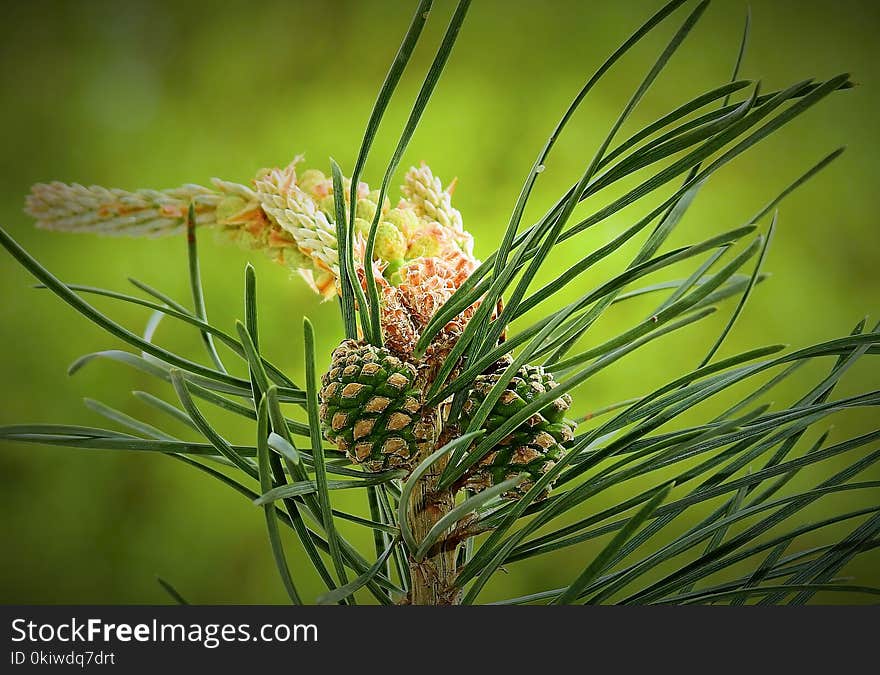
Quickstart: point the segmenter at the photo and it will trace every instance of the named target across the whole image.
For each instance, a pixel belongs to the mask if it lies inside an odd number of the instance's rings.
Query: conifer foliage
[[[34,185],[25,207],[40,228],[111,235],[187,237],[192,309],[143,284],[138,295],[63,283],[1,230],[0,244],[44,286],[127,347],[84,356],[73,370],[100,356],[137,368],[173,389],[174,403],[137,391],[143,403],[189,425],[199,440],[184,440],[100,403],[90,402],[115,428],[27,423],[0,428],[6,441],[164,454],[251,499],[262,511],[283,587],[293,603],[473,604],[501,566],[515,574],[517,560],[584,553],[579,544],[601,538],[569,584],[505,600],[503,604],[802,603],[834,593],[879,594],[880,589],[841,579],[852,559],[880,545],[879,483],[863,477],[880,459],[880,430],[832,442],[825,423],[836,413],[880,404],[880,390],[841,396],[836,387],[848,369],[880,353],[879,329],[861,320],[847,335],[796,350],[770,344],[715,358],[758,283],[783,199],[842,154],[838,149],[796,177],[743,225],[679,248],[664,246],[700,189],[717,171],[827,98],[852,86],[846,74],[769,91],[739,76],[748,20],[732,76],[621,140],[622,126],[706,11],[708,2],[670,1],[639,27],[587,79],[540,150],[494,246],[477,241],[477,251],[493,251],[480,262],[464,216],[453,205],[455,182],[443,184],[425,164],[405,171],[396,203],[388,195],[401,161],[466,20],[469,0],[456,6],[377,189],[360,179],[376,133],[431,12],[430,0],[420,0],[379,93],[349,177],[331,160],[326,173],[295,159],[288,167],[264,169],[247,185],[220,180],[168,190],[132,191],[56,183]],[[315,291],[338,304],[346,338],[332,354],[316,354],[313,325],[304,317],[306,381],[297,385],[261,351],[257,335],[255,273],[246,266],[243,319],[229,331],[206,320],[196,247],[197,234],[207,227],[298,272]],[[532,223],[522,222],[532,191],[565,127],[598,82],[645,36],[666,30],[668,41],[578,178]],[[717,310],[730,316],[716,342],[700,347],[705,359],[656,388],[583,415],[578,386],[646,344],[702,320]],[[174,353],[93,308],[90,294],[141,306],[188,325],[202,335],[205,359]],[[558,246],[638,202],[650,212],[538,288],[536,280]],[[655,312],[611,338],[585,349],[583,339],[611,304],[656,297]],[[810,360],[826,364],[824,374],[791,405],[765,403],[771,390]],[[252,421],[252,444],[235,444],[218,433],[201,411],[209,405]],[[806,521],[802,514],[815,502],[849,490],[869,495],[860,509],[843,508],[821,522]],[[742,383],[743,398],[727,410],[691,427],[678,421],[684,413]],[[631,241],[641,241],[637,255],[596,287],[586,287],[584,273]],[[375,551],[360,551],[338,529],[340,520],[371,531]],[[343,489],[363,491],[364,513],[334,509],[334,493]],[[288,537],[304,550],[314,569],[290,569],[283,550]],[[321,598],[303,598],[296,584],[313,574],[327,587]],[[649,278],[680,262],[693,265],[688,277],[673,281]],[[613,491],[618,500],[596,512],[590,498]],[[790,487],[796,474],[812,476],[810,487]],[[832,474],[822,462],[832,457],[846,465]],[[575,219],[575,208],[589,196],[590,212]],[[603,201],[606,187],[635,185]],[[700,516],[682,533],[669,525]]]

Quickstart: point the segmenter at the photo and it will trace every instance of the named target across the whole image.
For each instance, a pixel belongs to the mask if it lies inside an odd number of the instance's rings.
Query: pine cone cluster
[[[445,188],[425,164],[407,171],[396,206],[363,183],[357,184],[353,234],[355,273],[365,289],[368,273],[376,280],[380,295],[380,315],[384,348],[348,339],[333,352],[332,363],[322,382],[320,414],[325,436],[369,472],[411,466],[423,450],[429,452],[443,422],[442,409],[422,410],[422,395],[479,306],[479,300],[451,320],[438,333],[417,362],[413,351],[427,324],[480,264],[473,256],[473,242],[451,200],[455,182]],[[286,167],[260,170],[251,187],[213,178],[211,188],[192,184],[169,190],[125,190],[56,183],[34,185],[25,207],[41,228],[112,235],[157,236],[182,230],[192,203],[198,226],[213,226],[225,237],[247,248],[266,252],[273,260],[301,274],[315,291],[328,299],[339,293],[339,253],[332,179],[316,168],[297,172],[301,156]],[[467,475],[467,487],[477,491],[524,471],[532,477],[507,496],[521,494],[562,456],[574,426],[562,416],[571,403],[567,396],[561,396],[510,434]],[[483,426],[490,432],[535,398],[557,385],[540,367],[524,366],[513,379]],[[496,373],[479,376],[465,404],[462,420],[465,424],[500,376]],[[373,260],[366,261],[366,243],[370,227],[378,214]],[[350,208],[351,181],[342,180],[347,214]]]

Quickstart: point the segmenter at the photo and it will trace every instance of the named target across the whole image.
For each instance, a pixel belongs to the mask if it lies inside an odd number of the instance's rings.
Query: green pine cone
[[[553,400],[515,429],[473,468],[466,478],[465,487],[477,492],[524,472],[530,477],[503,496],[513,499],[520,497],[556,463],[567,451],[566,446],[573,438],[576,424],[564,417],[571,404],[571,398],[567,393]],[[497,429],[513,415],[544,393],[558,386],[550,373],[540,366],[524,365],[511,380],[482,427],[489,433]],[[497,382],[509,360],[492,372],[478,376],[463,407],[462,420],[464,427]],[[542,498],[549,494],[549,485]]]
[[[369,472],[410,466],[418,451],[416,434],[421,410],[419,390],[415,387],[416,371],[414,366],[396,357],[386,350],[366,343],[346,339],[333,353],[331,367],[322,379],[320,416],[325,437],[347,453],[352,461],[363,465]]]

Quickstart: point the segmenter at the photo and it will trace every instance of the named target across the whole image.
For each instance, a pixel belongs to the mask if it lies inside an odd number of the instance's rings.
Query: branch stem
[[[457,557],[458,543],[451,546],[436,547],[429,555],[417,562],[411,554],[409,560],[412,583],[409,601],[414,605],[454,605],[460,603],[461,592],[453,583],[457,575]],[[418,481],[411,495],[409,508],[410,526],[416,542],[422,541],[435,524],[455,507],[455,492],[449,489],[438,490],[439,479],[449,458],[445,457],[430,468]],[[448,432],[441,431],[442,423],[440,411],[434,407],[422,417],[423,428],[429,429],[432,437],[420,455],[423,460],[450,439],[445,437]]]

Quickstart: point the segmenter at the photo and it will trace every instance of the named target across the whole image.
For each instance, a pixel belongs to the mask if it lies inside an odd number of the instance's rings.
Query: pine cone
[[[527,473],[531,477],[504,495],[508,498],[518,498],[555,465],[556,461],[566,453],[566,444],[573,439],[576,423],[563,417],[571,404],[570,396],[565,394],[552,401],[499,442],[497,446],[476,465],[466,477],[465,487],[475,491],[479,491],[522,473]],[[485,421],[483,427],[489,434],[497,429],[516,413],[541,395],[559,385],[542,366],[524,365],[514,376]],[[507,361],[501,367],[477,377],[463,408],[462,419],[465,425],[498,381]],[[549,494],[549,486],[541,498]]]
[[[353,462],[363,464],[369,472],[409,466],[415,458],[418,450],[420,413],[421,409],[419,390],[415,387],[416,371],[414,366],[396,357],[386,350],[361,342],[346,340],[333,352],[330,370],[322,378],[320,417],[326,438],[346,452]]]

